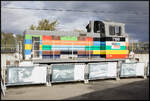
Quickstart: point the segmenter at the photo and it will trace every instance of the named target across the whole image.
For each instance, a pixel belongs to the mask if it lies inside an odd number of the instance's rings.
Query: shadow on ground
[[[96,86],[92,86],[93,84],[91,85],[90,89],[94,89],[96,91],[89,93],[78,96],[65,99],[62,100],[149,100],[149,79],[145,79],[147,80],[137,81],[136,81],[132,83],[122,85],[117,87],[105,89],[106,90],[99,90],[98,85]]]

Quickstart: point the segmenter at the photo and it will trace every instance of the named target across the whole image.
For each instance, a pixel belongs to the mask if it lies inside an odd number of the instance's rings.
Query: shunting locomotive
[[[125,24],[116,22],[108,21],[89,21],[89,24],[86,26],[87,32],[61,31],[55,31],[35,30],[26,30],[24,34],[24,50],[23,55],[25,60],[40,59],[90,59],[97,59],[101,58],[110,59],[124,59],[128,58],[129,52],[128,48],[129,40],[128,36],[125,32]]]

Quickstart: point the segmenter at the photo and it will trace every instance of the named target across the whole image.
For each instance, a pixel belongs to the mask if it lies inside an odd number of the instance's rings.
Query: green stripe
[[[42,40],[42,35],[32,35],[26,34],[25,37],[25,39],[29,39],[32,40],[32,37],[40,37],[40,40]]]
[[[50,45],[42,45],[42,50],[51,50],[52,46]]]
[[[86,45],[85,50],[126,50],[126,46],[120,46],[120,49],[112,49],[112,46],[87,46]]]
[[[107,47],[105,46],[100,46],[100,50],[106,50]]]
[[[77,37],[73,36],[62,36],[61,35],[60,40],[64,40],[77,41],[78,40]]]
[[[106,50],[126,50],[126,46],[120,46],[120,48],[118,49],[112,49],[112,46],[106,46]]]
[[[25,39],[30,39],[31,40],[32,39],[31,35],[26,34],[25,37]]]
[[[100,46],[87,46],[86,45],[85,50],[100,50]]]

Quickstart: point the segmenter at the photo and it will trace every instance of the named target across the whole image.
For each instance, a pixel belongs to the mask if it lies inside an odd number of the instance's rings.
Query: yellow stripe
[[[42,50],[42,45],[40,45],[40,50]]]
[[[27,50],[31,50],[32,49],[32,45],[30,44],[25,44],[25,49]]]
[[[129,54],[129,50],[93,50],[93,54]]]
[[[93,54],[106,54],[106,50],[93,50]]]
[[[128,54],[129,52],[129,50],[106,50],[106,54]]]

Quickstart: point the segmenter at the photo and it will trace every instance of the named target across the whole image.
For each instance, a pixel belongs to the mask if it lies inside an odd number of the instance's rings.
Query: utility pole
[[[134,48],[133,42],[134,42],[132,38],[132,52],[133,50],[133,46]]]

